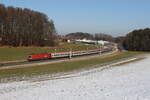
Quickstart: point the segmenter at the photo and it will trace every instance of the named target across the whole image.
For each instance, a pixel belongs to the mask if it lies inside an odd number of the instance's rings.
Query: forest
[[[148,28],[144,29],[135,30],[127,34],[124,38],[122,43],[124,48],[127,50],[134,51],[150,51],[150,29]]]
[[[5,45],[12,46],[41,46],[50,45],[54,45],[55,41],[55,39],[50,39],[50,40],[47,38],[53,36],[57,35],[55,27],[53,20],[49,19],[46,15],[40,12],[31,10],[26,8],[17,8],[9,6],[10,7],[6,7],[2,4],[0,4],[0,44],[1,46]],[[48,39],[49,41],[50,42],[46,42]]]

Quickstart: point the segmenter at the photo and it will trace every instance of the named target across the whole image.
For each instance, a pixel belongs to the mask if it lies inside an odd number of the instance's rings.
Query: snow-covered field
[[[149,55],[146,59],[138,62],[132,63],[125,65],[116,67],[112,67],[102,70],[102,68],[94,69],[86,71],[75,73],[68,75],[63,76],[56,79],[37,81],[31,81],[33,80],[28,81],[18,82],[6,83],[0,84],[0,100],[150,100],[150,57]]]

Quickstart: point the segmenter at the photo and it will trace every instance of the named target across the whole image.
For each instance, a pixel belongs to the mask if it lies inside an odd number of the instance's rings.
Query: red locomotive
[[[51,58],[49,54],[32,54],[28,56],[28,61],[37,60],[47,59]]]

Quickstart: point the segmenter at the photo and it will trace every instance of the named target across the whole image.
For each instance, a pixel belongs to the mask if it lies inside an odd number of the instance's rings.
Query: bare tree
[[[46,45],[44,41],[45,41],[45,37],[46,38],[53,35],[57,35],[56,33],[55,26],[52,20],[49,20],[47,16],[44,14],[40,12],[35,11],[25,8],[26,9],[10,7],[5,7],[4,5],[0,5],[0,38],[2,38],[1,46],[2,45],[20,46],[29,46],[33,45],[38,46],[42,46]],[[50,40],[53,41],[54,41],[54,39]]]

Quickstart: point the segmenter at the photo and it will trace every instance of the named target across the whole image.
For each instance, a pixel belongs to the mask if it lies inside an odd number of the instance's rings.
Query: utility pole
[[[101,55],[101,44],[99,47],[99,55]]]
[[[69,57],[71,60],[72,56],[72,49],[70,47],[70,52]]]
[[[55,54],[56,52],[56,47],[54,50]]]

